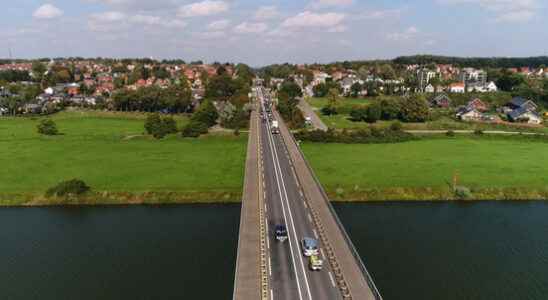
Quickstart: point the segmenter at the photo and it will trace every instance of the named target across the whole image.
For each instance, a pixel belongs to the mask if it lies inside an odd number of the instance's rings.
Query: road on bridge
[[[296,299],[300,300],[323,299],[330,300],[343,299],[337,285],[320,242],[320,257],[324,262],[324,268],[319,271],[311,271],[309,267],[308,258],[303,256],[300,244],[302,238],[307,237],[319,240],[318,231],[315,227],[312,217],[289,156],[285,143],[280,134],[272,134],[269,121],[262,121],[259,132],[262,164],[261,177],[264,188],[265,216],[267,220],[267,238],[268,260],[271,299]],[[285,224],[288,232],[288,240],[280,242],[275,239],[274,229],[277,224]],[[257,92],[259,100],[264,107],[264,100],[270,101],[269,95],[260,87]]]

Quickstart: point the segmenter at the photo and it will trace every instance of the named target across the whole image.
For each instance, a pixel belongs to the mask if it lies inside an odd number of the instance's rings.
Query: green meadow
[[[144,134],[143,124],[146,114],[79,111],[57,113],[49,118],[55,121],[61,134],[56,136],[41,136],[35,130],[40,118],[0,118],[0,155],[3,159],[0,171],[0,204],[48,204],[48,200],[43,198],[43,193],[50,187],[64,180],[75,178],[83,179],[93,190],[92,197],[84,201],[90,204],[136,202],[140,203],[216,201],[239,201],[242,189],[247,135],[236,136],[225,134],[209,135],[196,139],[187,139],[174,135],[161,140],[156,140]],[[184,116],[176,116],[177,124],[182,127],[189,119]]]
[[[342,200],[440,200],[453,198],[452,188],[456,179],[457,185],[469,188],[476,199],[505,199],[546,198],[548,187],[548,143],[506,138],[482,138],[459,137],[455,138],[438,138],[391,144],[331,144],[303,143],[302,147],[315,172],[332,198]]]

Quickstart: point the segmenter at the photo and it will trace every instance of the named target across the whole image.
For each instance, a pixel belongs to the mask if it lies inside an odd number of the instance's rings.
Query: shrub
[[[390,126],[390,130],[398,132],[398,131],[402,131],[403,130],[403,126],[400,121],[397,121],[393,122]]]
[[[454,137],[455,136],[455,132],[453,130],[449,130],[446,132],[446,136],[450,137]]]
[[[58,134],[58,130],[54,121],[50,119],[44,119],[40,121],[40,122],[37,126],[37,130],[39,134],[46,135],[56,135]]]
[[[328,105],[321,108],[321,113],[324,115],[328,116],[333,115],[337,115],[338,113],[336,106]]]
[[[366,116],[365,121],[369,123],[374,123],[380,119],[381,117],[381,108],[379,104],[374,103],[367,107],[367,112]]]
[[[71,194],[74,195],[80,195],[85,193],[89,191],[90,187],[83,181],[79,179],[71,179],[73,180],[64,181],[60,183],[53,187],[49,188],[46,192],[46,197],[57,196],[63,196]]]
[[[167,134],[176,133],[177,131],[177,125],[175,120],[171,117],[161,118],[159,114],[153,114],[148,116],[145,122],[144,126],[147,133],[158,139],[165,137]]]
[[[480,129],[476,129],[475,131],[474,129],[474,134],[477,135],[483,135],[484,132]]]
[[[199,137],[200,135],[208,133],[208,125],[202,122],[197,121],[193,120],[193,121],[189,122],[183,129],[181,133],[183,137]]]
[[[367,108],[365,107],[353,107],[350,112],[350,116],[351,120],[356,122],[365,121],[365,120],[367,116]]]
[[[457,186],[455,189],[455,196],[459,199],[463,200],[467,199],[471,199],[473,196],[473,195],[469,188],[462,186]]]
[[[313,131],[303,130],[295,134],[296,139],[310,142],[329,143],[346,143],[350,144],[357,143],[396,143],[419,139],[417,137],[403,131],[396,131],[388,129],[377,129],[375,126],[368,129],[362,129],[354,131],[350,131],[344,130],[340,133],[330,128],[328,131],[314,130]]]

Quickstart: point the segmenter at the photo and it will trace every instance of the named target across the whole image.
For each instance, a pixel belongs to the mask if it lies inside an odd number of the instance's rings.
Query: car
[[[309,266],[310,270],[314,271],[318,271],[322,269],[323,265],[323,261],[316,255],[311,255],[309,258]]]
[[[307,256],[317,255],[319,254],[318,241],[315,239],[307,237],[306,237],[302,239],[301,244],[303,255],[309,257]]]
[[[283,242],[288,238],[286,226],[282,224],[280,224],[275,226],[275,236],[277,241]]]

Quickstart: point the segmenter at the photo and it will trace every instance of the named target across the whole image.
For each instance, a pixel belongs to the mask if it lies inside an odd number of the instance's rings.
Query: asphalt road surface
[[[335,284],[333,273],[326,258],[320,242],[320,257],[324,262],[322,271],[311,271],[309,267],[308,258],[303,255],[300,243],[304,237],[310,237],[318,240],[318,233],[313,223],[312,218],[294,171],[282,137],[278,134],[272,134],[270,129],[271,123],[268,119],[265,121],[261,120],[261,127],[259,131],[261,144],[263,173],[260,180],[264,180],[265,213],[268,229],[268,244],[267,242],[269,276],[272,299],[295,299],[300,300],[323,299],[335,300],[343,298]],[[277,224],[285,224],[288,231],[288,239],[284,242],[276,241],[274,229]],[[264,100],[271,101],[264,89],[259,89],[258,94],[259,99],[264,106]]]

